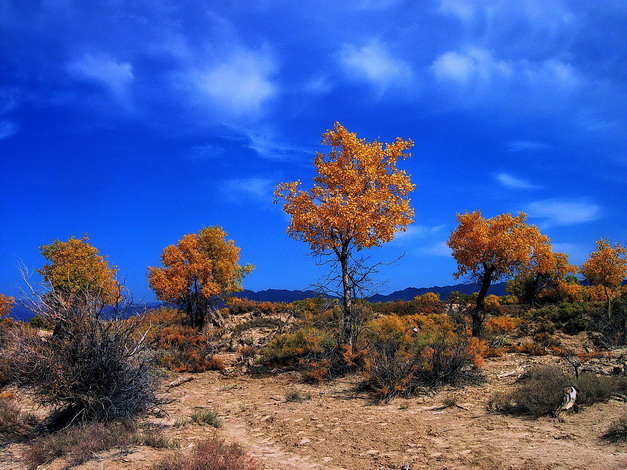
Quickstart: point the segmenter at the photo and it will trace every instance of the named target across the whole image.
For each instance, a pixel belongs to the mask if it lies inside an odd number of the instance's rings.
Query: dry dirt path
[[[225,376],[216,372],[197,374],[192,381],[168,390],[166,394],[172,401],[164,407],[165,416],[151,421],[165,426],[165,436],[181,441],[183,452],[195,442],[214,435],[240,444],[270,470],[303,469],[388,470],[406,468],[415,469],[565,469],[607,470],[627,468],[627,447],[604,443],[600,438],[611,422],[627,414],[627,407],[624,402],[612,401],[583,409],[580,413],[567,415],[563,423],[552,418],[522,419],[489,413],[484,406],[493,391],[510,389],[514,384],[517,373],[535,363],[556,362],[554,357],[531,358],[517,354],[505,357],[487,360],[484,367],[485,383],[464,388],[443,390],[437,396],[395,400],[388,404],[377,404],[357,389],[360,377],[350,377],[319,386],[300,383],[298,375],[284,374],[269,377]],[[102,454],[79,469],[135,469],[148,468],[170,451],[136,446],[124,452],[117,451]],[[212,409],[218,413],[222,421],[221,429],[189,423],[189,415],[198,407]],[[286,393],[297,389],[303,397],[311,397],[299,402],[285,402]],[[44,468],[54,470],[63,468],[63,462],[57,461]],[[441,407],[447,399],[453,399],[460,407]],[[16,463],[9,466],[5,459],[0,468],[25,468]],[[175,426],[185,420],[188,424]]]
[[[512,387],[516,375],[502,376],[529,366],[531,362],[552,362],[554,358],[536,358],[514,355],[487,361],[484,370],[487,382],[460,390],[445,390],[431,398],[398,399],[389,404],[376,404],[366,395],[357,391],[358,377],[351,377],[320,386],[299,383],[298,376],[287,374],[271,377],[224,377],[216,373],[199,374],[195,380],[171,391],[176,401],[169,405],[167,410],[171,417],[189,414],[194,407],[208,407],[220,413],[224,424],[217,434],[230,441],[238,442],[271,469],[399,469],[408,464],[409,468],[486,469],[627,469],[626,448],[605,444],[600,438],[611,422],[627,412],[625,404],[617,401],[597,405],[566,417],[564,423],[548,417],[534,420],[502,416],[486,412],[485,403],[494,390]],[[182,440],[194,440],[204,433],[200,426],[188,426],[174,433]],[[285,402],[285,394],[296,389],[304,396],[310,394],[312,398],[297,402]],[[448,398],[454,398],[460,407],[441,408],[441,403]]]

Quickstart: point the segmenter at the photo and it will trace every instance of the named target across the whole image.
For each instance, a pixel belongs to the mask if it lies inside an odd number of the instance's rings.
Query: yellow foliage
[[[115,278],[117,271],[117,267],[109,267],[108,261],[102,256],[95,247],[88,243],[88,236],[86,235],[79,239],[72,237],[66,242],[56,240],[52,244],[40,246],[41,254],[50,262],[37,270],[43,277],[45,283],[66,301],[77,295],[87,295],[107,305],[111,305],[120,300],[121,287]]]
[[[548,254],[551,250],[550,239],[546,236],[541,234],[537,227],[526,223],[526,214],[522,213],[515,217],[508,212],[489,219],[483,218],[480,210],[471,213],[457,214],[459,225],[452,233],[447,243],[451,249],[453,256],[458,264],[458,270],[454,275],[456,279],[467,274],[473,274],[477,279],[488,274],[493,280],[514,275],[519,271],[530,266],[535,259],[539,270],[549,269],[549,262],[552,258]]]
[[[15,301],[13,297],[4,295],[5,294],[0,294],[0,318],[2,318],[8,316],[12,308],[15,303]]]
[[[204,320],[202,316],[212,301],[217,298],[224,298],[231,293],[241,291],[243,277],[253,270],[252,264],[242,267],[238,265],[240,249],[230,240],[226,241],[226,234],[221,227],[213,226],[202,229],[198,234],[187,234],[175,245],[170,245],[165,248],[161,257],[162,267],[148,267],[149,284],[160,300],[176,302],[186,310],[194,327],[202,327]]]
[[[323,144],[331,146],[331,150],[327,155],[318,153],[314,160],[317,171],[313,188],[309,191],[300,190],[300,181],[278,184],[275,193],[275,202],[281,199],[285,200],[283,208],[292,218],[287,231],[292,238],[306,241],[314,252],[321,253],[327,250],[339,250],[343,245],[352,243],[359,249],[380,245],[391,240],[397,231],[403,231],[411,221],[414,213],[407,196],[415,187],[410,181],[409,175],[396,167],[397,159],[411,156],[404,152],[413,146],[413,141],[397,138],[394,143],[384,144],[378,141],[369,142],[346,130],[341,124],[336,122],[334,128],[323,133]]]
[[[614,292],[619,289],[623,281],[627,276],[627,250],[619,242],[612,246],[607,239],[602,238],[596,242],[597,249],[591,253],[590,258],[582,265],[581,272],[594,286],[601,286],[605,291],[606,297],[611,297]]]

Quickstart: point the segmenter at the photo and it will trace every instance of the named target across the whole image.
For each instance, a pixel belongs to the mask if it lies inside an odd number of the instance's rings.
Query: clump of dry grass
[[[89,460],[97,453],[111,449],[136,445],[144,445],[156,448],[169,448],[177,446],[175,442],[164,437],[158,429],[140,430],[135,423],[128,421],[123,422],[103,423],[92,423],[74,427],[51,434],[34,441],[24,453],[26,464],[33,468],[52,461],[57,458],[66,457],[70,465],[79,465]]]
[[[604,439],[610,442],[615,443],[627,443],[627,416],[624,416],[617,421],[613,423],[603,436]]]
[[[180,453],[175,454],[164,459],[154,466],[154,470],[262,470],[262,466],[252,458],[245,453],[241,446],[234,444],[226,444],[224,441],[214,438],[198,443],[190,453],[185,455]]]
[[[4,393],[0,395],[0,437],[7,439],[12,439],[25,437],[31,427],[37,423],[37,419],[34,415],[27,413],[23,413],[15,401],[11,394]]]

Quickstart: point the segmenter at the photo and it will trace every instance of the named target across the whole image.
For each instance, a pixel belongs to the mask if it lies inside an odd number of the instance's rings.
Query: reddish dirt
[[[606,443],[599,438],[612,422],[627,413],[626,403],[615,400],[585,408],[579,412],[566,415],[562,423],[553,418],[525,419],[494,414],[487,411],[485,404],[493,391],[512,389],[517,376],[536,363],[555,363],[560,359],[548,356],[537,358],[515,354],[503,357],[486,360],[483,370],[485,382],[460,389],[444,389],[434,396],[395,400],[387,404],[376,404],[367,394],[358,391],[359,377],[353,376],[319,386],[302,384],[297,374],[284,374],[259,378],[238,375],[226,376],[217,372],[196,374],[193,380],[165,392],[164,396],[174,401],[164,406],[165,416],[150,420],[165,426],[165,436],[179,440],[183,451],[202,438],[216,435],[230,442],[238,442],[270,470],[304,469],[348,469],[355,470],[411,468],[416,469],[627,469],[627,447]],[[78,468],[89,469],[133,469],[148,468],[172,450],[158,450],[146,447],[135,447],[129,449],[104,453]],[[223,423],[220,429],[191,423],[189,417],[196,407],[208,408],[218,412]],[[0,467],[10,469],[26,468],[20,462],[20,446],[12,445],[0,450]],[[296,390],[305,398],[299,402],[285,402],[286,393]],[[42,468],[61,469],[66,464],[59,460]],[[443,402],[454,401],[458,406],[443,407]]]

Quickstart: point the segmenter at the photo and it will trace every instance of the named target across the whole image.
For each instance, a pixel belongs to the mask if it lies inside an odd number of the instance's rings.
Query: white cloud
[[[113,58],[106,55],[92,55],[88,54],[72,62],[67,65],[67,71],[77,79],[98,84],[105,87],[116,97],[123,100],[127,100],[134,77],[131,64],[127,62],[119,62]]]
[[[18,130],[18,126],[13,122],[9,121],[0,121],[0,140],[10,137],[15,134]]]
[[[571,64],[554,59],[539,61],[531,61],[526,59],[514,60],[504,60],[494,56],[493,52],[481,47],[470,46],[458,51],[449,51],[442,54],[435,59],[431,66],[431,70],[437,80],[448,85],[453,84],[466,88],[475,87],[479,85],[491,85],[490,93],[499,92],[495,85],[505,85],[507,92],[525,93],[549,92],[553,94],[568,93],[580,87],[583,82],[583,78]]]
[[[494,78],[510,78],[514,72],[512,65],[505,61],[494,58],[490,51],[481,48],[473,47],[469,47],[464,52],[454,51],[449,51],[439,56],[433,63],[431,67],[433,72],[437,79],[465,84],[474,81],[485,83],[490,81]]]
[[[319,76],[313,78],[305,83],[303,87],[304,91],[316,95],[322,95],[327,93],[331,91],[334,86],[330,79],[326,76]]]
[[[516,140],[518,141],[513,141],[508,144],[507,149],[510,152],[532,152],[544,150],[550,148],[550,146],[546,144],[540,142],[524,140]]]
[[[223,181],[221,189],[225,197],[233,201],[251,200],[250,199],[261,201],[272,201],[272,195],[276,185],[270,179],[264,178],[253,177],[249,178],[233,179]]]
[[[547,199],[533,202],[527,205],[525,210],[531,218],[543,219],[543,226],[566,225],[570,225],[594,221],[600,218],[602,214],[602,208],[598,205],[585,200]]]
[[[495,178],[499,183],[508,188],[515,189],[532,190],[538,188],[538,186],[524,180],[516,177],[504,172],[502,172],[495,175]]]
[[[275,70],[275,64],[267,51],[258,52],[247,50],[238,50],[225,59],[208,67],[190,71],[187,77],[191,82],[198,96],[205,98],[212,104],[216,111],[235,117],[246,116],[255,116],[261,113],[265,104],[278,94],[278,87],[272,80]]]
[[[388,49],[386,44],[377,39],[373,39],[367,44],[361,47],[357,47],[352,44],[344,44],[339,53],[339,59],[344,70],[351,78],[369,83],[382,92],[394,85],[407,85],[411,80],[413,76],[410,66],[404,61],[393,56]]]

